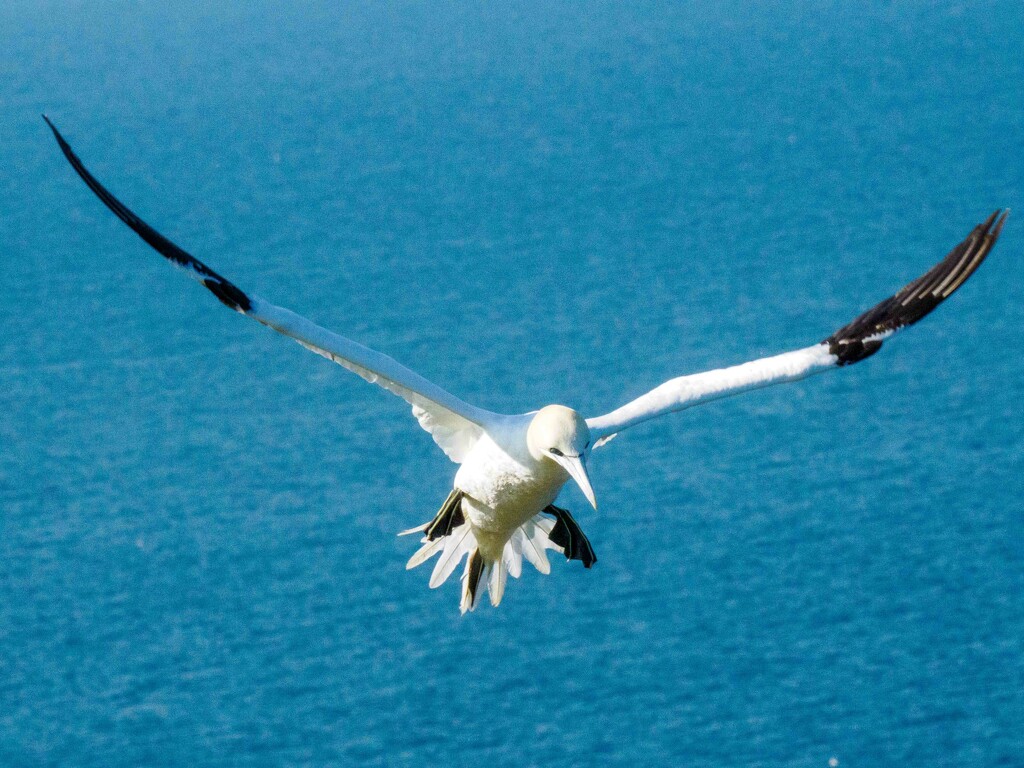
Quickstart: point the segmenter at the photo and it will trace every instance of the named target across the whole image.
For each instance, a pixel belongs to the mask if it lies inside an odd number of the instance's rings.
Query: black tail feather
[[[475,606],[477,598],[477,593],[480,586],[480,579],[483,572],[485,563],[482,555],[477,548],[471,555],[468,563],[467,576],[466,591],[468,595],[467,607],[471,609]]]

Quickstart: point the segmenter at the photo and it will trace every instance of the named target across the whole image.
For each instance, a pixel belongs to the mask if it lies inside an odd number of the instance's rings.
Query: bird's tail
[[[435,588],[443,584],[454,571],[463,558],[467,557],[462,576],[462,595],[460,605],[462,613],[474,610],[479,603],[485,584],[493,606],[499,605],[503,596],[508,576],[520,577],[524,558],[542,573],[550,574],[550,564],[545,553],[546,548],[563,553],[563,548],[551,541],[550,534],[556,522],[539,514],[515,530],[504,546],[500,560],[490,560],[481,553],[471,522],[467,520],[455,527],[446,535],[431,539],[426,534],[421,538],[422,546],[407,562],[407,569],[415,568],[440,553],[428,586]],[[403,535],[426,531],[426,525],[399,534]]]

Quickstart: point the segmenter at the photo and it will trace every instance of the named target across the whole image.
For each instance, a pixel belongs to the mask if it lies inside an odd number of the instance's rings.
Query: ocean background
[[[1024,7],[1018,2],[425,3],[11,1],[0,9],[0,766],[638,766],[1024,766]],[[394,533],[429,519],[449,492],[455,468],[416,425],[403,402],[231,312],[159,258],[99,203],[64,162],[39,113],[51,116],[92,171],[143,218],[241,286],[391,355],[474,404],[512,413],[559,401],[596,416],[668,378],[813,344],[929,267],[996,207],[1017,207],[988,263],[950,302],[862,366],[705,406],[632,429],[591,458],[598,513],[572,487],[563,494],[601,559],[592,571],[556,558],[548,578],[527,568],[499,606],[460,617],[457,580],[429,591],[429,569],[403,570],[416,545]]]

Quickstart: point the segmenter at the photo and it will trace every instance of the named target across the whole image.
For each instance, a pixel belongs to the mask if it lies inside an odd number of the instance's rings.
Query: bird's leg
[[[461,504],[464,494],[460,489],[454,488],[435,517],[427,526],[424,531],[425,537],[432,541],[450,534],[453,529],[463,524],[465,520]]]
[[[555,525],[549,534],[549,539],[554,543],[563,548],[566,558],[580,560],[586,568],[590,569],[597,559],[592,546],[569,511],[550,504],[543,512],[552,516],[556,519]]]

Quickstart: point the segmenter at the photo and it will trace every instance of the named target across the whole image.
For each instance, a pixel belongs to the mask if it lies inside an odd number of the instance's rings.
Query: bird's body
[[[495,605],[500,602],[508,572],[519,577],[522,553],[544,573],[549,570],[544,552],[551,544],[540,513],[553,502],[568,478],[568,474],[554,462],[532,457],[526,447],[524,419],[514,419],[515,423],[501,426],[493,436],[485,431],[455,475],[454,488],[462,493],[461,510],[467,530],[467,545],[475,544],[476,552],[482,561],[482,575]],[[467,579],[463,582],[462,610],[473,608],[478,597],[476,585],[471,589]],[[432,579],[434,586],[444,582]],[[424,548],[432,544],[424,539]],[[474,556],[471,550],[467,562]]]
[[[493,605],[500,603],[508,574],[518,578],[524,558],[545,574],[550,570],[544,549],[553,549],[590,567],[597,559],[570,512],[552,505],[568,479],[574,480],[595,509],[596,503],[586,468],[586,457],[621,431],[649,419],[748,390],[796,380],[861,361],[874,354],[893,333],[920,320],[954,292],[975,272],[995,243],[1006,220],[1006,212],[996,211],[929,271],[816,345],[735,366],[671,379],[609,413],[587,419],[565,406],[551,405],[526,414],[503,415],[472,406],[390,358],[241,289],[154,230],[119,201],[90,174],[54,126],[47,120],[66,159],[100,200],[161,255],[180,266],[230,308],[277,331],[406,400],[420,424],[451,460],[459,464],[451,493],[434,520],[404,533],[422,532],[422,546],[408,562],[409,569],[437,556],[429,586],[440,586],[465,558],[461,610],[474,609],[485,583]]]
[[[481,550],[487,559],[493,560],[499,557],[505,543],[515,529],[534,517],[553,502],[569,478],[568,473],[553,461],[531,457],[526,442],[526,429],[521,422],[494,435],[485,433],[456,473],[453,486],[464,493],[463,509],[466,517],[472,524]]]
[[[550,508],[566,482],[582,467],[591,436],[585,421],[576,411],[554,404],[534,413],[489,419],[456,473],[454,484],[458,508],[450,511],[445,505],[439,515],[452,515],[457,524],[446,521],[445,536],[437,537],[427,530],[430,523],[405,533],[424,532],[423,547],[410,559],[409,567],[415,567],[437,552],[441,553],[430,583],[436,587],[448,577],[450,558],[459,555],[456,546],[467,551],[470,563],[478,555],[493,604],[499,604],[508,572],[518,577],[523,556],[543,573],[550,572],[544,549],[565,549],[551,535],[556,524],[542,515]],[[463,606],[472,608],[479,594],[464,580]],[[585,491],[592,500],[592,492],[585,480]]]

